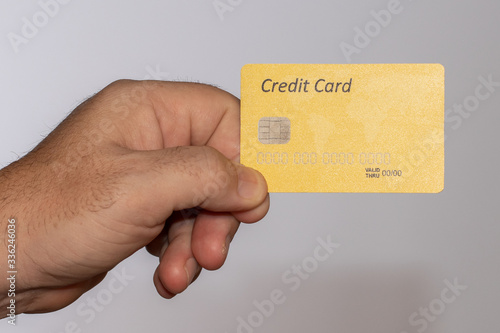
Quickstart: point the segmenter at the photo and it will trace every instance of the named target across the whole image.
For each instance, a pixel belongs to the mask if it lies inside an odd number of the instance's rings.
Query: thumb
[[[237,213],[251,211],[260,206],[268,204],[267,184],[263,176],[257,171],[231,161],[215,149],[207,146],[186,146],[153,151],[134,151],[135,159],[139,165],[139,175],[135,175],[131,180],[137,200],[133,200],[141,212],[145,210],[159,218],[166,219],[174,211],[197,207],[216,212],[228,212]],[[247,214],[237,214],[250,220],[242,222],[254,222],[252,217]],[[261,219],[261,215],[254,220]],[[266,213],[268,207],[264,207]]]

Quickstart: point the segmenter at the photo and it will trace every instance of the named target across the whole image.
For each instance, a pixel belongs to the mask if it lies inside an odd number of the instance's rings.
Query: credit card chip
[[[259,120],[258,127],[258,135],[259,141],[263,144],[285,144],[289,142],[291,137],[291,125],[290,120],[286,117],[264,117]]]

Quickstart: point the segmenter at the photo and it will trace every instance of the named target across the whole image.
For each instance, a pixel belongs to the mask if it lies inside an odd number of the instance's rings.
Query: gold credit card
[[[399,193],[437,193],[444,189],[444,67],[438,64],[348,64],[344,65],[318,64],[250,64],[243,67],[241,85],[241,163],[259,170],[267,180],[270,192],[360,192]]]

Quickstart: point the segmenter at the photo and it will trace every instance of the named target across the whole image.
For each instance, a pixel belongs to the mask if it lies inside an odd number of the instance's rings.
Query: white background
[[[33,332],[238,332],[238,317],[253,321],[255,328],[240,328],[240,332],[370,332],[374,333],[429,332],[500,332],[500,293],[499,132],[500,87],[495,87],[488,98],[473,106],[475,91],[481,76],[500,83],[499,2],[491,0],[466,1],[462,0],[401,0],[400,10],[385,27],[372,31],[370,41],[349,58],[341,51],[341,42],[355,45],[356,29],[377,28],[371,11],[386,10],[389,0],[355,1],[324,0],[318,1],[220,0],[232,9],[219,16],[211,0],[170,1],[74,0],[60,6],[41,28],[15,50],[8,36],[12,33],[22,36],[23,20],[43,19],[42,8],[37,1],[3,0],[0,5],[0,166],[5,166],[30,150],[83,100],[118,78],[186,80],[212,83],[239,96],[241,66],[248,63],[442,63],[446,70],[446,164],[445,191],[436,195],[386,194],[272,194],[272,209],[263,222],[241,228],[232,245],[226,265],[217,272],[203,272],[198,281],[183,294],[169,301],[158,297],[151,280],[158,260],[141,251],[115,269],[134,278],[92,317],[77,310],[88,310],[88,298],[110,296],[109,284],[115,275],[109,274],[105,281],[67,308],[52,314],[20,316],[15,328],[0,320],[0,331]],[[341,245],[304,280],[295,292],[282,276],[295,264],[299,265],[312,256],[320,238],[328,238]],[[253,302],[266,300],[274,289],[280,289],[287,299],[268,316],[259,315]],[[468,287],[448,305],[439,300],[443,292],[448,296],[445,279]],[[452,106],[465,104],[472,112],[456,113]],[[431,305],[429,320],[417,313]],[[408,323],[415,312],[420,324]]]

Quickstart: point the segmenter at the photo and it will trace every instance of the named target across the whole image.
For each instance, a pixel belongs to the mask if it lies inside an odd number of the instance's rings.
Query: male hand
[[[269,201],[266,182],[260,173],[239,164],[239,102],[237,98],[216,88],[202,84],[149,81],[116,81],[79,106],[29,154],[0,171],[0,224],[5,245],[7,241],[6,226],[8,219],[14,217],[16,222],[18,280],[16,302],[18,312],[45,312],[59,309],[73,302],[83,293],[98,284],[111,268],[146,245],[151,253],[161,258],[153,279],[159,294],[168,299],[184,290],[197,276],[202,268],[211,270],[219,268],[225,261],[230,243],[241,221],[251,223],[262,219],[268,211]],[[9,289],[3,280],[2,290]],[[0,253],[8,254],[2,245]],[[7,304],[5,299],[0,301],[1,305]]]

